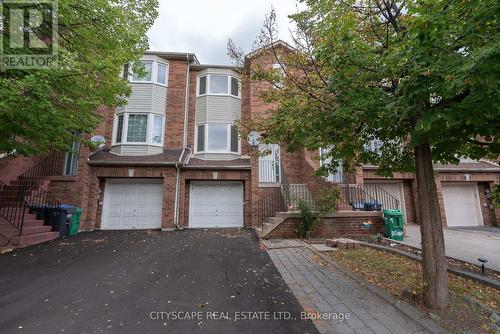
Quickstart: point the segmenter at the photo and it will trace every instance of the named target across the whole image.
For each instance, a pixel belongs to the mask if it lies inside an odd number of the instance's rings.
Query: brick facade
[[[321,218],[313,234],[313,237],[322,238],[332,238],[350,235],[364,235],[384,232],[384,225],[381,213],[367,212],[356,212],[355,214],[349,215],[342,213],[334,214]],[[300,218],[296,217],[288,218],[267,236],[269,238],[296,238],[297,234],[296,231],[300,223]],[[372,227],[369,231],[363,228],[363,223],[367,222],[372,221]]]
[[[100,227],[104,191],[107,178],[155,178],[163,180],[164,187],[162,228],[175,228],[175,198],[177,182],[177,169],[173,166],[140,166],[132,164],[126,165],[90,165],[88,161],[92,153],[88,148],[81,148],[77,176],[52,178],[48,186],[48,191],[62,202],[79,206],[83,208],[81,223],[82,229],[91,230]],[[279,184],[272,187],[259,184],[259,160],[245,140],[241,139],[241,153],[243,157],[250,157],[250,169],[233,170],[212,168],[194,169],[180,165],[178,216],[177,226],[181,228],[188,227],[189,217],[189,191],[191,182],[200,180],[241,181],[244,188],[244,226],[256,227],[260,200],[271,193],[280,191]],[[187,59],[169,59],[169,69],[164,138],[165,148],[182,150],[184,145],[184,131],[187,131],[187,149],[194,149],[196,90],[198,70],[191,68],[189,74],[188,119],[185,125]],[[473,182],[477,183],[484,226],[500,226],[500,210],[492,208],[490,194],[494,184],[500,183],[500,173],[469,172],[447,172],[436,173],[436,182],[443,223],[446,227],[446,220],[441,188],[444,182]],[[314,176],[314,172],[319,168],[318,151],[313,152],[302,149],[293,153],[287,152],[286,145],[281,145],[281,164],[289,184],[306,184],[315,197],[321,189],[334,186],[323,178]],[[267,83],[241,79],[241,124],[268,115],[274,106],[263,101],[261,97],[262,93],[273,88]],[[342,234],[366,233],[360,226],[368,218],[354,215],[349,217],[337,216],[324,219],[318,227],[317,235],[330,237]],[[402,181],[407,221],[419,223],[415,176],[410,173],[395,173],[393,179]],[[0,179],[8,183],[32,165],[36,159],[24,158],[0,158]],[[102,124],[92,133],[102,135],[107,139],[105,149],[109,149],[112,142],[114,110],[101,108]],[[353,183],[363,184],[365,180],[386,180],[376,174],[376,168],[358,168],[351,179]],[[273,237],[294,235],[298,220],[294,218],[289,220],[272,233]],[[251,59],[246,65],[246,70],[252,66],[272,67],[272,62],[269,55],[263,54]],[[381,226],[381,219],[374,217],[377,231]],[[129,177],[129,168],[134,170],[133,177]],[[467,173],[469,181],[464,177]]]
[[[443,198],[442,185],[448,183],[476,184],[479,196],[481,214],[482,216],[482,224],[485,226],[500,226],[500,210],[494,207],[491,198],[491,192],[495,184],[500,183],[500,173],[475,171],[466,172],[438,171],[435,175],[435,179],[438,195],[438,201],[440,209],[443,226],[447,226],[447,222]],[[418,213],[417,186],[414,174],[410,173],[394,173],[393,180],[399,180],[403,183],[405,206],[408,222],[413,222],[420,224],[418,217]],[[377,175],[375,169],[370,168],[363,170],[365,180],[388,180]]]

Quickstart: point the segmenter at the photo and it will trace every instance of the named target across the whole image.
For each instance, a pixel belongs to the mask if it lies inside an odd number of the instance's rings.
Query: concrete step
[[[30,234],[26,235],[18,236],[12,238],[13,243],[19,248],[22,248],[38,244],[56,239],[59,237],[59,232],[46,232],[42,233]]]
[[[17,212],[12,210],[0,208],[0,212],[3,216],[7,216],[12,219],[17,218],[21,216],[21,210]],[[28,209],[26,209],[24,216],[25,221],[28,220],[35,220],[37,219],[37,215],[33,213],[28,213]]]
[[[51,232],[52,230],[52,226],[44,225],[39,225],[35,226],[24,226],[22,231],[23,235],[33,234],[40,233]]]

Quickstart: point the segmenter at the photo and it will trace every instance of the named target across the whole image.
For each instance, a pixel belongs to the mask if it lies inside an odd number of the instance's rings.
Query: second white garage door
[[[399,205],[398,209],[402,210],[405,215],[406,216],[405,206],[405,201],[403,191],[403,186],[401,182],[395,183],[365,183],[365,189],[372,197],[377,198],[381,201],[384,209],[395,209],[390,207],[392,203],[384,203],[384,199],[390,198],[386,193],[393,197],[399,201]],[[406,217],[405,218],[405,222],[407,222]]]
[[[477,184],[459,184],[461,183],[450,184],[442,183],[442,191],[447,223],[448,226],[476,226],[481,225],[482,217],[481,218],[480,206],[478,197]]]
[[[162,180],[131,180],[111,179],[106,181],[104,196],[101,229],[158,229],[161,227],[162,215],[163,193],[163,185]]]
[[[241,182],[191,182],[190,193],[189,228],[218,228],[243,227],[243,186]]]

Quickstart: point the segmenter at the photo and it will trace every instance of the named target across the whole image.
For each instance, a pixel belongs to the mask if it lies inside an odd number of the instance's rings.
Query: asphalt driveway
[[[487,267],[500,272],[500,228],[496,227],[454,227],[452,228],[444,228],[445,247],[447,256],[475,264],[479,264],[478,259],[479,257],[488,259]],[[415,224],[408,224],[406,228],[407,237],[405,237],[403,242],[411,246],[421,248],[421,244],[420,227]]]
[[[312,322],[299,319],[302,309],[265,251],[261,249],[255,233],[250,230],[188,230],[180,232],[115,231],[84,233],[66,241],[55,241],[0,256],[0,327],[2,333],[296,333],[318,333]]]

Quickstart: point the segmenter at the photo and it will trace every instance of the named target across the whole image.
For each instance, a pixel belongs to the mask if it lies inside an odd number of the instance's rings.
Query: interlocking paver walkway
[[[331,319],[314,321],[321,333],[382,333],[405,334],[428,333],[418,323],[411,319],[385,300],[372,293],[371,291],[355,282],[341,273],[321,265],[311,257],[315,254],[305,247],[296,247],[292,248],[284,248],[268,249],[268,253],[287,284],[305,309],[311,309]],[[349,319],[339,320],[339,315],[350,315]]]

